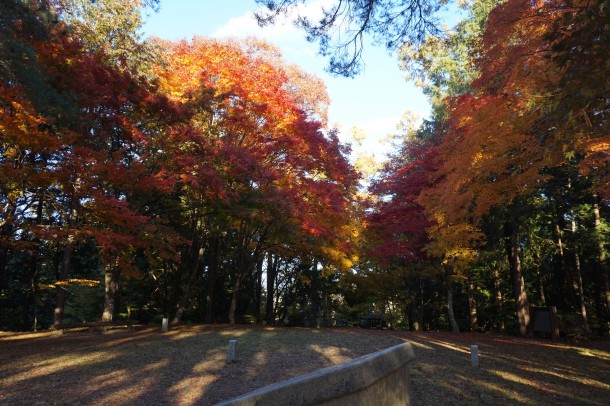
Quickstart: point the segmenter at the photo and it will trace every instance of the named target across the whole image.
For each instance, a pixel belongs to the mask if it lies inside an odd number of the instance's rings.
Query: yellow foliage
[[[432,217],[435,223],[428,231],[431,242],[426,247],[426,252],[431,256],[441,259],[442,263],[452,267],[457,274],[462,273],[478,256],[478,252],[477,248],[485,235],[479,229],[471,224],[463,222],[454,224],[448,223],[444,214],[440,212],[435,212]]]
[[[39,285],[39,288],[44,290],[51,289],[58,287],[62,287],[67,288],[72,286],[89,287],[94,287],[99,286],[101,282],[96,280],[84,279],[78,279],[70,279],[62,281],[58,281],[53,284],[43,284]]]

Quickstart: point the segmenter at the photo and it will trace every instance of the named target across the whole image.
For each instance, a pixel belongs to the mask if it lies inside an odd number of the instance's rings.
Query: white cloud
[[[315,58],[317,51],[317,45],[307,42],[303,31],[295,27],[292,21],[299,15],[307,17],[315,20],[320,17],[322,8],[328,8],[334,2],[331,0],[317,0],[304,5],[300,5],[287,16],[282,16],[276,20],[275,24],[264,27],[260,27],[257,23],[253,13],[249,13],[241,16],[232,18],[223,26],[216,30],[213,34],[214,37],[219,38],[233,37],[242,38],[253,36],[262,39],[274,44],[280,48],[284,54],[284,57],[292,62],[300,62],[304,58]]]

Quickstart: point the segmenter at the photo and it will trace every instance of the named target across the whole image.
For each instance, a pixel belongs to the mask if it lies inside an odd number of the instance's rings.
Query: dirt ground
[[[134,331],[119,329],[105,333],[76,331],[60,335],[54,332],[30,334],[0,333],[0,405],[105,405],[209,405],[294,376],[349,360],[406,341],[412,342],[416,357],[411,369],[411,396],[413,405],[466,405],[470,404],[543,405],[607,405],[610,398],[610,341],[587,341],[576,344],[475,333],[421,333],[349,329],[300,329],[215,326],[182,326],[162,334],[158,328],[139,328]],[[237,363],[225,363],[229,339],[237,339]],[[470,367],[470,347],[473,343],[478,345],[480,367]]]

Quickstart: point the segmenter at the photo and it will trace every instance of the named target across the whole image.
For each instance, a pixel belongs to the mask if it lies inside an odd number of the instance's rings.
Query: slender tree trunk
[[[451,328],[453,333],[460,333],[459,327],[456,321],[454,312],[453,301],[453,280],[452,271],[450,267],[445,267],[445,272],[447,287],[447,304],[448,316]]]
[[[594,202],[593,206],[595,222],[595,237],[597,245],[598,253],[597,270],[600,275],[602,283],[603,293],[605,301],[605,315],[600,315],[601,320],[605,319],[605,329],[607,332],[610,328],[610,273],[607,264],[607,253],[605,249],[603,239],[601,238],[602,232],[602,225],[600,212],[599,197],[594,193],[593,198]]]
[[[575,281],[575,286],[578,296],[578,302],[583,323],[583,327],[586,332],[590,332],[585,302],[583,284],[580,260],[576,244],[575,245],[576,237],[577,227],[574,213],[572,211],[571,216],[571,228],[573,239],[572,248],[574,259]]]
[[[262,231],[259,236],[256,246],[251,254],[248,247],[253,240],[252,234],[249,235],[246,231],[247,229],[246,224],[242,222],[240,229],[240,235],[242,235],[241,246],[239,249],[239,259],[237,269],[238,273],[232,294],[231,302],[229,312],[229,320],[230,324],[235,324],[236,321],[235,312],[236,314],[239,291],[244,278],[251,272],[254,265],[258,264],[261,247],[262,247],[266,238],[267,228],[258,231]]]
[[[239,291],[243,280],[246,275],[246,272],[240,272],[237,278],[233,289],[229,311],[229,324],[234,325],[236,322],[236,317],[237,303]]]
[[[474,295],[476,291],[476,286],[471,277],[468,283],[468,299],[469,307],[470,323],[470,327],[471,331],[478,331],[478,324],[477,303]]]
[[[543,278],[537,266],[536,271],[536,275],[538,282],[539,293],[541,301],[543,306],[547,306],[546,294],[545,291]]]
[[[245,237],[244,238],[239,249],[239,259],[237,269],[237,275],[233,289],[232,293],[230,306],[229,311],[229,324],[234,325],[236,322],[236,314],[238,298],[239,292],[244,278],[249,270],[250,265],[247,260],[246,256],[248,256],[247,252],[248,242]],[[244,226],[242,223],[242,229]]]
[[[418,319],[417,311],[416,309],[416,305],[413,301],[409,305],[408,309],[409,313],[409,330],[412,331],[420,331],[421,329],[421,325]]]
[[[266,292],[265,321],[267,326],[271,326],[275,324],[274,303],[275,287],[275,283],[277,274],[279,258],[274,259],[272,253],[268,253],[267,263],[266,284]]]
[[[177,306],[176,312],[172,320],[172,324],[176,324],[180,323],[183,314],[191,298],[196,278],[200,270],[204,254],[204,247],[201,245],[197,251],[197,255],[193,266],[189,275],[186,283],[183,287],[183,291],[179,302]]]
[[[417,319],[418,327],[415,331],[422,331],[424,328],[425,303],[424,292],[424,286],[422,282],[422,278],[418,278],[419,286],[419,305],[417,311]]]
[[[581,269],[580,256],[576,251],[574,254],[576,278],[576,285],[578,293],[580,311],[583,323],[583,327],[586,332],[590,332],[590,328],[589,326],[585,299],[584,295],[584,291],[582,275]]]
[[[205,317],[206,323],[213,323],[216,319],[216,288],[219,272],[218,251],[219,253],[220,240],[217,238],[213,238],[210,243],[210,259],[208,269],[208,284],[206,296],[206,312]]]
[[[504,296],[501,288],[500,273],[497,268],[494,267],[492,271],[494,283],[495,295],[495,300],[498,316],[498,330],[501,334],[505,332],[504,309]]]
[[[8,247],[2,246],[4,247],[0,247],[0,291],[4,290],[6,275],[5,277],[6,272],[6,268],[8,257],[9,250]],[[4,234],[0,232],[0,235],[4,236]]]
[[[528,334],[530,320],[529,305],[524,279],[522,273],[521,262],[518,244],[518,236],[516,227],[510,222],[506,222],[504,225],[505,246],[511,272],[511,278],[513,286],[513,292],[515,300],[515,306],[519,327],[520,335],[524,336]]]
[[[11,209],[4,213],[4,222],[0,226],[0,240],[4,245],[0,246],[0,292],[4,289],[5,285],[6,275],[6,268],[8,260],[9,249],[8,246],[7,241],[11,240],[14,228],[13,224],[14,218],[16,211],[16,205],[9,203]]]
[[[73,206],[73,199],[71,199],[69,206],[69,219],[68,223],[71,231],[67,239],[62,260],[62,268],[57,280],[59,282],[64,282],[68,280],[71,264],[72,255],[75,243],[74,227],[76,226],[77,218],[77,210]],[[57,288],[56,305],[54,311],[54,316],[53,325],[55,326],[59,325],[62,321],[67,291],[66,292],[66,287],[59,284]]]
[[[114,259],[107,263],[104,268],[104,277],[105,285],[104,304],[102,316],[102,321],[112,321],[115,309],[115,306],[119,288],[119,282],[120,270],[118,266],[118,259]]]
[[[557,245],[559,254],[564,272],[564,277],[567,288],[567,292],[569,295],[569,302],[575,305],[577,303],[576,290],[575,275],[574,277],[573,266],[569,262],[568,254],[566,255],[569,251],[562,237],[563,237],[562,226],[560,217],[555,225],[557,237]]]
[[[264,256],[257,261],[256,284],[255,301],[254,299],[255,305],[255,315],[256,323],[258,326],[261,322],[261,316],[262,294],[262,276],[263,272]]]
[[[320,304],[320,285],[319,274],[317,268],[317,261],[314,260],[311,268],[312,274],[310,289],[311,310],[311,314],[310,327],[317,327],[319,322]]]
[[[38,267],[41,255],[40,239],[35,235],[31,242],[32,244],[32,254],[26,270],[28,285],[23,295],[23,306],[22,321],[24,329],[28,330],[33,326],[36,331],[37,327],[36,324],[37,320],[34,320],[34,326],[32,323],[30,317],[30,312],[33,308],[35,314],[37,313],[36,304],[36,296],[38,289]],[[44,205],[44,194],[40,190],[37,197],[38,201],[36,207],[36,219],[32,222],[36,225],[42,224],[43,211]]]

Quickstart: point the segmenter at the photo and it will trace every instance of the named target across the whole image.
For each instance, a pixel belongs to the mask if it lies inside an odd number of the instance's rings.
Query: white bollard
[[[162,332],[168,332],[169,327],[168,318],[163,318],[162,323]]]
[[[473,367],[477,367],[479,366],[478,351],[478,346],[476,345],[471,345],[471,366]]]
[[[229,340],[228,352],[227,357],[227,362],[230,363],[235,362],[236,358],[236,347],[237,341],[235,340]]]

